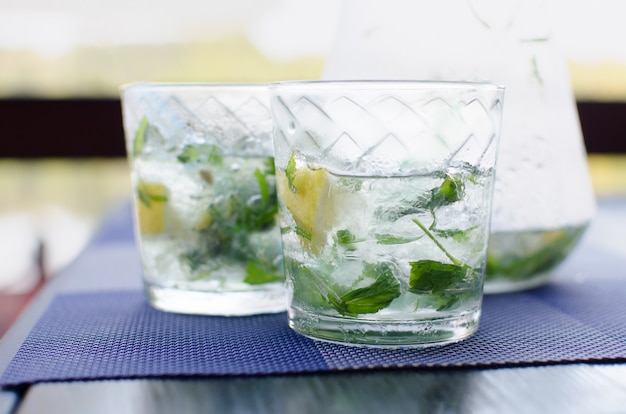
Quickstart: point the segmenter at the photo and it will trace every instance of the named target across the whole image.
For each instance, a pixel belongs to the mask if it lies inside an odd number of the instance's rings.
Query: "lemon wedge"
[[[201,213],[201,214],[194,227],[195,230],[202,231],[208,229],[211,225],[213,223],[214,219],[210,212],[206,210]]]
[[[304,247],[316,253],[320,251],[325,241],[325,229],[330,224],[322,222],[323,217],[319,217],[319,210],[329,192],[329,180],[328,173],[323,169],[314,169],[304,166],[295,170],[291,184],[290,184],[286,174],[277,174],[277,184],[278,190],[282,197],[285,206],[292,216],[297,227],[296,231],[300,237]]]
[[[156,182],[150,182],[140,181],[137,185],[136,195],[138,199],[136,204],[139,230],[141,234],[158,234],[163,232],[165,228],[165,205],[168,199],[168,190],[163,184]]]

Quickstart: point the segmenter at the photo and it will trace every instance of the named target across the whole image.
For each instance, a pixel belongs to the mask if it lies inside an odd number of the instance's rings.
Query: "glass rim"
[[[503,92],[506,88],[502,85],[487,81],[438,80],[382,79],[339,79],[335,80],[329,79],[321,80],[295,80],[271,82],[268,88],[273,91],[279,89],[309,91],[317,91],[339,88],[352,91],[362,90],[381,91],[385,90],[402,91],[434,90],[436,89],[457,90],[479,89]]]
[[[178,89],[182,90],[187,89],[205,89],[218,90],[222,89],[227,90],[248,90],[246,89],[260,90],[268,88],[269,83],[257,82],[188,82],[162,82],[141,81],[122,84],[119,88],[121,92],[124,92],[132,90],[140,90],[144,89],[149,90],[167,90]]]

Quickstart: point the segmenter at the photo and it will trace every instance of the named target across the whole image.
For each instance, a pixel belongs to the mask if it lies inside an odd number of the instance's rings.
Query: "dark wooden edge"
[[[119,99],[0,99],[0,158],[91,157],[122,157],[126,156],[122,123],[121,107]],[[626,103],[600,102],[578,102],[577,106],[586,146],[588,153],[626,153]]]
[[[78,99],[56,100],[22,99],[13,99],[9,100],[0,100],[0,158],[91,157],[122,157],[126,154],[124,140],[120,100],[116,99]]]
[[[577,104],[581,126],[584,135],[585,143],[588,153],[626,153],[626,102],[578,102]]]

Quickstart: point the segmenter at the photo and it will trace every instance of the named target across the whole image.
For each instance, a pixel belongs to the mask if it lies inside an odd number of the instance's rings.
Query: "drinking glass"
[[[296,331],[311,338],[347,344],[383,347],[412,347],[458,341],[476,332],[480,317],[495,169],[504,88],[488,83],[398,81],[301,81],[270,84],[271,107],[274,120],[274,140],[277,189],[286,276],[289,325]]]
[[[190,84],[138,83],[125,86],[121,90],[126,141],[133,190],[136,234],[142,262],[145,290],[151,305],[162,310],[183,313],[219,315],[241,315],[285,311],[284,277],[279,230],[276,217],[277,205],[271,130],[272,126],[267,85],[255,84]]]

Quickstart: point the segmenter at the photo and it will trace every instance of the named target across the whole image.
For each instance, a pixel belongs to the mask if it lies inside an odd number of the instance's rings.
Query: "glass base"
[[[184,290],[154,285],[146,284],[145,289],[150,304],[157,309],[168,312],[188,314],[223,316],[242,316],[267,313],[278,313],[286,310],[286,305],[284,289],[281,285],[271,290],[216,292]]]
[[[362,320],[315,315],[296,309],[289,309],[289,326],[298,333],[316,340],[346,345],[381,348],[418,348],[441,345],[457,342],[467,338],[476,332],[479,322],[480,310],[451,315],[445,317],[420,320],[395,321],[387,320]]]
[[[494,280],[485,281],[484,288],[484,294],[494,294],[507,293],[526,290],[538,287],[547,283],[551,275],[550,271],[545,273],[539,274],[527,279],[519,280],[513,280],[505,276],[501,277],[494,277]]]

